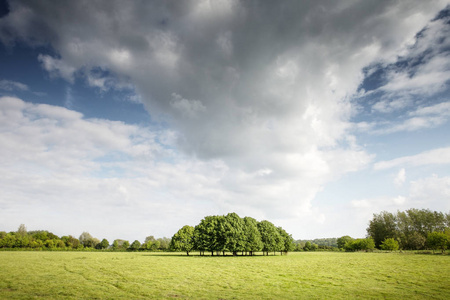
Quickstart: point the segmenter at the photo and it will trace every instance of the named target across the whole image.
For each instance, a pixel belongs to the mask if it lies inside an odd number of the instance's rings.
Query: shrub
[[[393,238],[386,238],[381,244],[381,249],[383,250],[392,251],[396,251],[399,249],[399,245],[398,241],[397,241]]]

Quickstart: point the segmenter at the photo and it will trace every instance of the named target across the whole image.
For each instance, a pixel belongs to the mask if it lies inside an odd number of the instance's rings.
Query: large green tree
[[[367,228],[367,232],[370,237],[372,237],[375,243],[375,246],[379,248],[383,241],[388,238],[395,238],[397,235],[397,231],[396,218],[393,214],[386,211],[382,211],[381,213],[373,215],[373,219],[369,223],[369,227]]]
[[[218,221],[217,216],[207,216],[202,219],[198,225],[194,229],[194,238],[195,248],[202,254],[206,251],[211,252],[211,255],[214,255],[214,251],[216,251],[216,235],[215,231],[217,230],[218,226]]]
[[[245,224],[243,220],[235,213],[230,213],[224,217],[224,247],[227,251],[232,252],[235,257],[238,251],[245,251],[245,231],[244,233]]]
[[[244,222],[244,228],[245,242],[244,251],[249,252],[252,256],[254,252],[261,251],[262,249],[263,243],[262,245],[261,235],[258,229],[257,224],[258,222],[254,219],[250,217],[245,217],[243,218]]]
[[[263,220],[257,224],[259,232],[260,232],[262,244],[263,244],[262,250],[268,255],[268,252],[275,251],[277,251],[279,246],[279,242],[281,239],[278,231],[274,224],[266,220]]]
[[[190,252],[194,247],[194,227],[188,225],[184,225],[178,232],[173,235],[171,242],[171,249],[175,250],[176,251],[183,251],[187,253],[188,256]]]
[[[281,240],[278,243],[279,250],[282,254],[283,252],[287,254],[288,252],[293,250],[295,246],[293,242],[294,240],[291,235],[286,232],[283,228],[279,227],[277,229]]]

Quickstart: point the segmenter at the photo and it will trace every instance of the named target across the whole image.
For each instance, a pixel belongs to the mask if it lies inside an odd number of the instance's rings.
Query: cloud
[[[367,225],[367,220],[371,219],[374,213],[378,213],[384,211],[396,212],[398,210],[403,211],[411,208],[428,209],[445,212],[450,210],[450,203],[448,199],[450,195],[450,177],[446,176],[442,177],[433,174],[432,176],[410,181],[408,185],[408,189],[405,195],[389,196],[388,195],[384,196],[354,200],[351,203],[352,208],[360,221],[361,226]]]
[[[21,91],[26,91],[29,89],[28,86],[22,83],[14,81],[6,80],[0,80],[0,88],[1,90],[10,91],[18,90]]]
[[[409,132],[426,129],[435,128],[447,123],[450,118],[450,102],[447,101],[427,106],[422,105],[417,107],[413,110],[410,110],[404,117],[399,116],[396,121],[362,122],[353,126],[357,131],[370,133],[371,134],[382,135],[405,131]],[[381,106],[385,104],[384,102],[377,102]]]
[[[76,70],[76,68],[64,62],[63,60],[54,58],[48,55],[39,54],[38,59],[41,63],[43,68],[50,73],[50,76],[55,77],[61,77],[71,83],[75,82],[74,81],[74,77]]]
[[[149,228],[135,231],[144,236],[151,227],[165,235],[172,234],[182,222],[196,222],[205,215],[234,211],[244,215],[251,215],[260,219],[315,214],[310,203],[325,180],[330,180],[341,173],[354,170],[365,164],[366,153],[356,150],[324,155],[317,150],[307,154],[283,157],[283,165],[274,170],[267,167],[249,171],[231,166],[222,160],[211,160],[205,161],[186,156],[173,148],[173,132],[100,119],[86,119],[82,114],[66,108],[43,104],[32,104],[14,97],[1,97],[0,102],[0,143],[5,146],[0,149],[0,187],[6,197],[1,199],[0,206],[10,222],[19,219],[29,220],[29,227],[47,226],[49,218],[56,213],[61,219],[73,217],[77,220],[57,229],[65,234],[84,230],[80,225],[91,227],[93,232],[104,232],[104,222],[109,224],[108,234],[110,238],[129,234],[113,220],[131,218],[130,223],[141,229],[143,221]],[[161,215],[173,225],[161,227]],[[298,173],[287,176],[280,169]],[[31,214],[39,214],[42,218],[35,221]],[[331,161],[341,161],[337,166]],[[279,199],[284,199],[281,206]]]
[[[86,120],[71,110],[60,110],[61,115],[70,114],[73,121],[45,115],[56,108],[39,106],[46,117],[30,113],[36,120],[23,118],[23,111],[12,111],[26,124],[5,139],[18,139],[11,147],[12,154],[31,133],[30,146],[22,151],[26,157],[41,157],[43,163],[51,165],[51,156],[56,157],[54,165],[66,166],[70,173],[83,176],[71,184],[94,188],[98,181],[85,185],[92,176],[89,170],[112,175],[106,182],[106,193],[97,203],[107,202],[106,195],[123,195],[135,200],[136,209],[164,212],[182,207],[198,215],[206,211],[235,211],[254,216],[295,218],[314,213],[313,199],[326,183],[366,167],[373,157],[360,147],[353,135],[352,117],[357,113],[351,99],[364,77],[363,68],[377,61],[392,62],[409,46],[414,37],[446,3],[442,1],[327,2],[325,6],[317,2],[291,2],[281,5],[275,2],[262,2],[257,5],[244,1],[131,2],[125,6],[119,1],[34,2],[24,1],[12,4],[10,14],[0,20],[0,39],[5,43],[20,41],[32,45],[51,46],[53,55],[42,54],[38,57],[44,69],[70,83],[79,78],[102,90],[127,85],[134,89],[154,121],[164,125],[163,133],[103,120]],[[138,181],[120,181],[124,188],[117,194],[118,179],[123,172]],[[390,88],[400,87],[401,77],[391,79],[399,83]],[[157,141],[169,140],[171,145],[161,145]],[[28,168],[35,166],[35,161],[29,160]],[[117,158],[130,157],[135,163]],[[111,162],[100,162],[111,157],[115,159]],[[14,105],[29,107],[20,101]],[[26,112],[38,110],[33,106]]]
[[[397,175],[394,180],[395,185],[399,187],[400,187],[405,183],[406,177],[406,172],[404,168],[403,168],[401,169],[400,169]]]
[[[444,211],[450,211],[450,204],[448,200],[450,197],[450,177],[440,177],[436,175],[432,175],[431,177],[424,178],[416,180],[411,182],[410,194],[409,196],[413,202],[415,207],[424,207]]]
[[[415,166],[413,167],[428,165],[435,165],[450,164],[450,148],[445,148],[435,149],[417,154],[415,155],[402,157],[391,160],[385,161],[381,161],[374,164],[374,170],[382,170],[400,166]]]
[[[190,118],[195,118],[199,115],[198,114],[206,111],[206,107],[203,105],[201,101],[197,100],[190,100],[182,98],[181,96],[175,93],[172,93],[172,100],[170,104],[174,109],[179,111],[183,116],[186,116]]]
[[[284,6],[268,4],[254,6],[238,1],[225,1],[219,4],[190,2],[181,4],[131,4],[125,9],[121,9],[120,2],[108,2],[109,10],[105,11],[94,9],[99,4],[61,3],[49,5],[23,2],[13,7],[10,14],[2,20],[2,25],[23,40],[43,43],[50,42],[59,55],[58,59],[44,54],[39,56],[44,68],[51,73],[73,82],[75,72],[82,70],[92,86],[104,88],[105,80],[89,76],[90,70],[100,67],[108,70],[118,78],[118,82],[127,78],[136,88],[152,117],[174,115],[172,125],[181,133],[179,147],[202,158],[244,157],[241,163],[256,152],[269,156],[276,151],[287,153],[308,151],[309,144],[319,147],[335,146],[348,132],[352,108],[347,97],[355,92],[361,80],[361,69],[379,57],[389,60],[424,26],[442,6],[440,2],[405,4],[387,1],[380,6],[361,1],[348,4],[329,2],[326,11],[313,4],[293,3]],[[185,112],[180,115],[197,117],[176,118],[182,106]],[[174,92],[187,101],[174,101]],[[207,113],[197,114],[203,107],[207,107]],[[265,22],[274,17],[274,22]],[[114,11],[114,16],[107,12]]]
[[[382,93],[382,101],[375,103],[373,107],[374,110],[387,113],[400,110],[414,105],[418,100],[414,97],[429,97],[441,93],[447,89],[450,78],[450,64],[448,47],[450,46],[450,27],[448,23],[448,17],[444,17],[433,21],[427,24],[424,29],[417,34],[414,43],[405,49],[403,55],[399,56],[396,62],[389,65],[385,65],[386,69],[384,76],[385,84],[379,87],[377,91]]]
[[[125,218],[131,222],[144,222],[159,231],[169,234],[160,228],[154,214],[180,216],[171,210],[179,205],[178,201],[187,201],[194,198],[188,194],[198,192],[196,186],[209,180],[198,171],[191,171],[199,164],[194,161],[189,163],[176,156],[166,145],[161,143],[167,133],[151,131],[147,128],[129,125],[119,122],[95,119],[85,119],[82,114],[65,108],[42,104],[32,104],[13,97],[1,97],[0,102],[0,142],[3,146],[0,150],[0,183],[3,194],[0,204],[3,220],[12,222],[19,219],[29,222],[30,227],[49,229],[48,219],[52,218],[59,227],[54,229],[61,234],[77,234],[89,226],[93,231],[108,232],[110,238],[129,234],[115,224],[117,220]],[[216,168],[209,164],[199,168],[213,176]],[[98,219],[110,225],[110,230],[103,231],[99,226]],[[180,161],[175,165],[162,162],[166,158]],[[193,210],[194,205],[188,203],[183,206],[188,210]],[[64,222],[63,219],[72,219],[76,222]],[[186,194],[182,195],[180,188],[186,189]]]
[[[364,114],[366,124],[370,125],[369,133],[380,135],[406,131],[410,132],[425,129],[435,128],[447,123],[449,117],[448,108],[448,99],[447,95],[450,88],[450,41],[449,37],[450,27],[448,11],[448,5],[446,10],[417,33],[410,43],[406,43],[404,49],[398,52],[398,56],[392,61],[378,60],[365,69],[366,76],[361,87],[360,93],[356,97],[356,102],[360,104],[359,108]]]

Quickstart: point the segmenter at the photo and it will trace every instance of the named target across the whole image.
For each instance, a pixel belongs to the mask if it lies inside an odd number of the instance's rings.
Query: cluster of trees
[[[188,254],[194,250],[199,251],[202,256],[206,252],[211,252],[211,255],[222,253],[229,252],[236,256],[237,253],[253,255],[254,252],[261,251],[267,255],[270,252],[277,252],[286,253],[294,249],[293,237],[283,229],[265,220],[259,222],[250,217],[241,218],[235,213],[230,213],[224,216],[207,216],[195,227],[187,225],[182,227],[171,239],[171,249],[175,251],[183,251]]]
[[[338,248],[347,251],[369,251],[375,249],[375,244],[373,239],[371,238],[363,238],[355,239],[349,236],[344,236],[337,239],[337,244]]]
[[[377,248],[384,250],[418,250],[431,249],[444,251],[450,247],[450,214],[422,209],[410,209],[403,212],[399,211],[395,214],[384,211],[378,214],[374,214],[367,229],[367,238],[355,239],[349,236],[334,238],[295,241],[283,228],[277,227],[268,221],[257,221],[250,217],[240,218],[235,212],[224,216],[207,216],[195,227],[186,225],[175,234],[172,239],[148,236],[142,244],[137,240],[131,243],[127,240],[115,239],[111,245],[107,239],[100,240],[92,236],[87,232],[83,232],[78,239],[70,235],[60,237],[48,231],[27,231],[25,225],[21,224],[17,231],[7,233],[0,230],[0,249],[72,250],[94,249],[118,251],[183,251],[187,253],[194,250],[199,251],[202,255],[206,252],[217,253],[231,252],[234,256],[239,252],[252,255],[258,251],[263,251],[267,256],[269,252],[307,251],[326,250],[367,251]]]
[[[319,238],[321,239],[305,240],[298,240],[293,243],[295,243],[295,247],[294,251],[318,251],[316,250],[334,251],[338,250],[337,245],[337,238]]]
[[[84,246],[80,242],[80,240],[71,236],[65,236],[59,237],[51,232],[39,230],[40,231],[27,231],[25,225],[21,224],[17,231],[7,233],[3,231],[0,231],[0,248],[16,249],[20,248],[35,249],[82,249]]]
[[[48,231],[38,230],[40,231],[27,231],[25,225],[21,224],[17,231],[7,233],[0,230],[0,248],[13,249],[57,250],[92,250],[96,249],[100,250],[127,251],[169,251],[170,239],[166,238],[160,238],[156,239],[152,236],[148,236],[142,244],[137,240],[130,244],[128,240],[117,239],[111,244],[105,239],[99,240],[87,232],[83,232],[78,239],[70,235],[60,237]]]
[[[439,249],[444,250],[450,247],[450,213],[446,214],[439,212],[426,209],[410,209],[403,212],[399,211],[395,214],[385,211],[373,215],[373,219],[369,223],[366,234],[374,240],[376,248],[388,250],[392,250],[403,249],[408,250]]]

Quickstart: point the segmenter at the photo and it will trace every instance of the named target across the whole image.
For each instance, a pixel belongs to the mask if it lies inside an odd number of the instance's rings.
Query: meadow
[[[450,255],[426,255],[394,253],[297,252],[281,256],[255,256],[233,257],[186,255],[179,253],[123,252],[20,252],[0,252],[0,299],[58,298],[75,299],[105,299],[109,298],[124,299],[160,298],[197,299],[349,299],[353,298],[374,299],[380,298],[395,299],[450,299]]]

